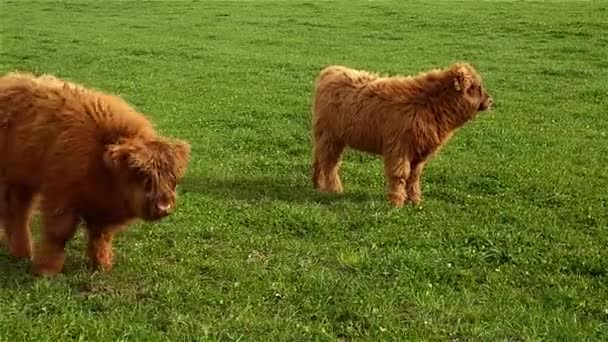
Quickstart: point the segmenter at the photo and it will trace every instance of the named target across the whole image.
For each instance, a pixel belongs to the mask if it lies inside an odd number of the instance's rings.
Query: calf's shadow
[[[185,194],[191,192],[209,196],[220,200],[231,199],[245,201],[263,201],[267,200],[285,202],[297,204],[331,204],[341,202],[361,202],[370,200],[369,195],[365,193],[346,190],[343,194],[325,193],[315,190],[311,184],[301,180],[296,180],[267,177],[242,177],[237,179],[231,178],[211,178],[199,176],[186,177],[181,185],[181,192]]]

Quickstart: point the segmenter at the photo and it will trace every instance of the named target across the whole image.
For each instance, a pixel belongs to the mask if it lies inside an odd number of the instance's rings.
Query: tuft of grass
[[[0,71],[17,69],[51,73],[120,95],[148,114],[162,133],[188,139],[192,144],[192,159],[186,180],[180,185],[181,204],[176,214],[157,224],[136,224],[115,240],[116,268],[109,274],[86,269],[81,234],[68,247],[66,273],[48,281],[30,277],[28,263],[0,254],[0,340],[171,340],[194,339],[231,340],[605,340],[608,336],[608,171],[608,146],[606,36],[608,7],[601,1],[520,2],[342,1],[25,1],[7,0],[0,2]],[[381,162],[375,157],[349,151],[341,169],[346,193],[342,196],[317,194],[310,185],[310,95],[315,74],[329,63],[389,73],[411,74],[459,60],[469,60],[480,70],[497,106],[462,129],[429,165],[423,177],[423,207],[394,210],[386,202]]]

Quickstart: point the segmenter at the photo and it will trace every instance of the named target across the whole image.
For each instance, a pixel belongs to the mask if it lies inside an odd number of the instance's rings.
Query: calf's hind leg
[[[33,192],[26,187],[9,184],[4,187],[0,193],[2,195],[0,212],[6,234],[5,239],[8,245],[9,253],[13,256],[19,258],[31,258],[32,252],[31,234],[29,225],[31,216],[31,210],[33,199]]]
[[[343,189],[339,175],[340,161],[342,153],[345,147],[342,143],[334,141],[325,137],[319,137],[315,142],[314,150],[313,173],[313,183],[314,187],[323,191],[338,193],[342,193]]]
[[[6,184],[0,182],[0,245],[8,241],[8,232],[5,227],[5,220],[7,211],[6,188]]]
[[[43,276],[51,276],[61,271],[64,265],[65,253],[65,245],[73,236],[77,228],[80,221],[78,217],[70,210],[57,210],[44,204],[42,211],[42,234],[40,243],[34,256],[33,271],[34,275]]]

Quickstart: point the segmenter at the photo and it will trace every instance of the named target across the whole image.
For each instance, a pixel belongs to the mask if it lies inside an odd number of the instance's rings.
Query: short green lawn
[[[66,273],[48,281],[31,278],[28,263],[9,258],[5,250],[0,251],[0,341],[62,341],[72,338],[85,341],[206,339],[274,341],[295,340],[604,340],[608,339],[608,5],[605,1],[152,1],[45,1],[3,0],[0,4],[0,72],[17,69],[54,74],[121,95],[150,116],[162,133],[190,140],[193,154],[188,174],[182,185],[179,211],[158,224],[138,224],[119,236],[115,244],[116,266],[111,273],[96,273],[86,268],[81,234],[69,245]],[[310,95],[315,74],[329,63],[389,73],[414,73],[460,60],[470,61],[480,70],[497,106],[462,129],[427,167],[423,180],[424,205],[420,208],[391,209],[386,199],[381,161],[375,157],[349,151],[341,170],[346,193],[341,196],[316,194],[310,183]]]

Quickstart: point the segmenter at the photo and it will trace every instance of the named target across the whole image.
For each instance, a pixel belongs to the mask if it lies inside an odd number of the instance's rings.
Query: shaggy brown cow
[[[458,128],[475,117],[477,113],[491,108],[492,100],[484,88],[482,79],[473,67],[466,63],[457,63],[443,70],[433,70],[414,76],[383,77],[377,74],[351,69],[341,66],[329,66],[322,70],[316,79],[313,102],[313,171],[312,180],[315,188],[325,191],[339,193],[343,191],[338,172],[342,153],[345,147],[383,156],[385,173],[389,185],[388,196],[394,207],[401,207],[408,198],[416,205],[421,201],[420,178],[424,165],[448,140]]]
[[[53,275],[63,269],[65,244],[72,238],[80,222],[85,222],[88,234],[88,256],[93,265],[108,271],[112,265],[112,236],[133,220],[156,221],[170,214],[176,203],[176,183],[183,177],[189,160],[190,146],[186,142],[157,135],[151,123],[121,98],[47,75],[37,77],[28,73],[9,73],[0,78],[0,223],[3,223],[10,253],[16,257],[32,257],[32,248],[29,224],[34,196],[40,193],[40,205],[42,224],[41,242],[34,254],[34,273],[38,275]]]

